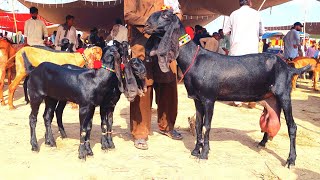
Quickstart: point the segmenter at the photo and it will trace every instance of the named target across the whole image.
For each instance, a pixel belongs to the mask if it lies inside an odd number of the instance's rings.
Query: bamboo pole
[[[13,13],[14,21],[15,29],[15,33],[19,32],[17,30],[17,26],[15,13],[14,4],[14,0],[12,0],[12,5]]]
[[[264,0],[260,6],[258,10],[259,12],[265,3],[267,1],[265,0]]]

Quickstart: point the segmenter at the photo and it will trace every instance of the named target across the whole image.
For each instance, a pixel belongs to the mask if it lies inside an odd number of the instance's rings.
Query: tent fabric
[[[103,0],[89,0],[95,2],[91,2],[80,0],[63,4],[48,4],[32,3],[29,1],[40,1],[38,0],[17,0],[28,7],[35,6],[39,9],[39,14],[41,15],[51,22],[60,24],[64,22],[64,19],[67,14],[72,14],[76,19],[76,29],[84,31],[88,31],[94,27],[101,29],[109,30],[114,23],[114,19],[119,18],[123,18],[123,0],[116,0],[107,2]],[[239,0],[190,0],[179,0],[184,14],[184,25],[193,26],[197,24],[204,26],[218,17],[222,15],[230,15],[235,10],[239,8]],[[267,0],[262,8],[263,9],[284,3],[290,0]],[[263,0],[252,0],[253,4],[253,8],[258,9],[263,2]]]
[[[3,29],[7,31],[14,32],[16,31],[15,28],[13,13],[1,12],[0,13],[0,29]],[[22,13],[17,13],[15,14],[17,26],[17,30],[22,32],[23,34],[24,32],[24,25],[26,20],[30,19],[30,14]],[[38,18],[44,22],[46,26],[54,25],[51,23],[45,20],[43,17],[39,16]]]
[[[123,0],[118,0],[106,2],[98,2],[80,1],[76,1],[68,3],[62,4],[36,4],[28,1],[22,0],[17,0],[24,5],[29,8],[33,6],[37,7],[40,15],[44,17],[49,21],[57,24],[61,24],[65,22],[65,17],[69,14],[75,16],[75,26],[77,30],[89,32],[93,27],[97,27],[99,29],[103,29],[107,31],[111,29],[114,24],[116,18],[121,18],[122,20],[124,15],[123,4]]]

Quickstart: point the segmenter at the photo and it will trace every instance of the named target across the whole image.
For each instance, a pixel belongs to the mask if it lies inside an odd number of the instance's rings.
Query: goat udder
[[[264,132],[268,133],[269,140],[270,139],[271,139],[276,136],[276,135],[280,129],[280,109],[274,96],[273,96],[260,103],[264,106],[264,110],[260,118],[260,127],[262,132]]]

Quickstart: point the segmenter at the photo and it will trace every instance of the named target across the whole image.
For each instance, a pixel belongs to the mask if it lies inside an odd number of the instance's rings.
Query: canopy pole
[[[260,6],[258,10],[259,12],[265,3],[267,1],[265,0],[264,0]]]
[[[12,5],[13,13],[14,21],[15,29],[15,33],[19,32],[17,30],[17,26],[15,13],[14,4],[14,0],[12,0]]]
[[[223,22],[222,29],[224,29],[225,21],[226,16],[224,16]]]
[[[303,27],[304,25],[303,30],[304,34],[303,35],[303,46],[306,46],[306,24],[307,10],[307,6],[308,0],[306,3],[305,1],[304,8],[304,18]]]

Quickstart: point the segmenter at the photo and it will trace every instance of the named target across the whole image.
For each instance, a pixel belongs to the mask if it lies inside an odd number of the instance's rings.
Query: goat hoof
[[[111,144],[107,141],[105,141],[101,143],[101,149],[103,150],[114,149],[115,147],[113,143]]]
[[[9,106],[9,110],[15,110],[17,108],[14,106]]]
[[[257,145],[258,149],[260,147],[265,147],[266,145],[266,143],[265,142],[262,142],[258,143],[258,147]]]
[[[62,139],[67,138],[67,135],[65,131],[64,130],[60,130],[59,129],[60,133]]]
[[[114,149],[115,147],[114,142],[113,144],[112,138],[111,140],[107,140],[109,150],[110,149]]]
[[[56,147],[56,142],[53,140],[47,140],[46,139],[45,144],[51,147]]]
[[[86,160],[87,152],[86,148],[84,144],[81,144],[79,147],[78,153],[79,152],[78,158],[81,159]]]
[[[87,142],[85,144],[86,151],[88,156],[93,156],[93,152],[90,146],[90,144],[91,143]]]
[[[288,158],[287,163],[286,161],[286,166],[290,169],[294,167],[295,165],[295,160],[292,159],[294,158]]]
[[[191,153],[192,156],[194,156],[198,157],[200,154],[200,150],[198,149],[194,149]]]
[[[3,100],[1,103],[2,106],[5,106],[6,104]]]
[[[32,145],[32,149],[30,149],[34,152],[39,152],[39,147],[36,143],[35,145]]]

